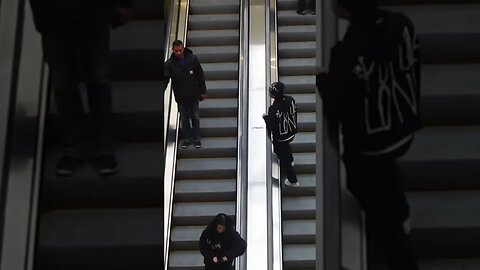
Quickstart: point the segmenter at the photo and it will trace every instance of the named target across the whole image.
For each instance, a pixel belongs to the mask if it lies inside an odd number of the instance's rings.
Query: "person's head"
[[[221,234],[226,230],[227,222],[228,217],[224,214],[218,214],[215,218],[216,229],[217,233]]]
[[[285,85],[281,82],[275,82],[271,84],[269,88],[269,93],[270,97],[275,98],[279,98],[283,96],[284,94]]]
[[[172,44],[172,50],[176,58],[182,59],[184,56],[184,47],[182,41],[178,40],[175,40]]]
[[[378,8],[379,0],[333,0],[333,6],[336,16],[350,21],[355,20],[363,21],[368,20],[373,20],[375,15]]]
[[[226,214],[222,213],[219,213],[210,224],[210,226],[209,224],[210,230],[215,231],[215,233],[221,234],[225,233],[225,232],[233,229],[232,226],[233,226],[229,218]]]

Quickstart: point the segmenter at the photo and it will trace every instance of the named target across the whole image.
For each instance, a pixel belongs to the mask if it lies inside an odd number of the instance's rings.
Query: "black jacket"
[[[114,10],[117,7],[124,7],[128,8],[132,6],[132,0],[30,0],[34,22],[37,30],[44,35],[69,32],[74,31],[80,28],[93,27],[99,23],[109,23],[114,24],[116,18]]]
[[[297,107],[294,99],[290,96],[284,95],[283,97],[275,99],[273,104],[269,107],[267,116],[264,119],[266,124],[267,130],[267,135],[271,138],[273,137],[273,142],[289,142],[293,140],[295,135],[297,132]]]
[[[203,231],[199,241],[199,245],[200,251],[204,258],[204,263],[207,265],[215,264],[213,262],[213,257],[217,257],[220,261],[220,264],[227,265],[231,265],[234,259],[240,256],[245,252],[246,248],[246,242],[234,229],[232,224],[227,224],[225,232],[221,234],[217,233],[216,228],[216,224],[211,224]],[[221,258],[225,256],[229,259],[225,262],[221,261]]]
[[[170,79],[172,80],[172,86],[176,102],[181,104],[190,103],[195,100],[199,100],[201,94],[206,94],[206,85],[204,77],[204,72],[198,59],[189,48],[184,48],[184,64],[182,65],[179,59],[172,53],[169,59],[164,63],[164,75],[167,81]]]
[[[343,40],[332,49],[328,76],[321,74],[317,75],[317,87],[324,101],[324,107],[329,117],[341,123],[345,150],[350,152],[372,154],[382,153],[407,141],[420,126],[420,64],[418,42],[413,25],[408,18],[401,14],[379,10],[377,20],[369,24],[351,24],[348,29]]]

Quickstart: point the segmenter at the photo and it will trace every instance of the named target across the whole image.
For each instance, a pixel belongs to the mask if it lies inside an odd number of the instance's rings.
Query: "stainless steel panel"
[[[271,149],[270,153],[267,153],[267,163],[269,163],[271,170],[269,196],[269,209],[271,212],[271,233],[269,233],[272,247],[272,269],[277,270],[283,270],[282,219],[282,196],[279,160],[273,153],[272,148]],[[269,61],[269,79],[267,80],[267,84],[278,81],[278,52],[277,23],[277,0],[270,0],[268,3],[268,35],[267,44],[269,48],[269,53],[267,54]],[[272,146],[267,141],[267,145]]]
[[[247,269],[272,269],[272,263],[270,259],[269,248],[268,225],[269,223],[267,194],[269,187],[269,183],[270,172],[267,173],[267,153],[271,153],[271,148],[267,143],[266,131],[265,124],[262,118],[262,114],[265,113],[266,107],[270,101],[267,97],[267,70],[266,61],[267,57],[266,38],[266,14],[265,1],[257,0],[251,0],[249,10],[249,40],[248,73],[249,77],[248,88],[248,160],[247,221],[247,230],[248,228],[247,241],[249,246],[246,253],[247,261]]]
[[[166,112],[164,122],[165,127],[164,131],[165,141],[165,154],[164,195],[164,268],[168,269],[168,261],[170,238],[171,220],[173,212],[173,204],[174,184],[177,154],[178,132],[179,118],[177,105],[174,101],[170,82],[165,90],[164,105],[164,109]],[[176,39],[182,40],[186,45],[186,34],[188,19],[188,14],[189,0],[185,1],[175,0],[171,2],[169,18],[169,32],[166,40],[165,51],[165,60],[169,58],[170,53],[171,43]]]
[[[19,269],[32,269],[35,240],[37,208],[40,182],[41,154],[42,156],[44,118],[46,109],[47,86],[46,81],[47,76],[43,61],[40,35],[35,31],[29,5],[24,5],[25,14],[23,22],[18,80],[16,91],[14,117],[12,127],[12,138],[11,153],[7,178],[8,183],[6,192],[5,219],[3,235],[1,264],[0,269],[4,270]]]

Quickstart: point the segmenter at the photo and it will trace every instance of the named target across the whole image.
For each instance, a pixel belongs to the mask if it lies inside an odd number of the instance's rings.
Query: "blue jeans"
[[[184,135],[185,141],[189,142],[200,141],[201,139],[200,131],[199,116],[199,100],[190,103],[178,104],[182,126],[183,133]]]
[[[78,87],[79,79],[78,67],[80,67],[86,83],[90,115],[92,119],[92,130],[95,146],[95,152],[103,154],[113,154],[112,121],[112,112],[110,52],[110,23],[106,20],[95,27],[86,27],[90,29],[78,29],[67,32],[43,36],[42,42],[44,54],[50,69],[55,98],[61,130],[61,139],[64,149],[64,154],[68,156],[81,156],[85,130],[84,126],[85,118],[80,92]]]

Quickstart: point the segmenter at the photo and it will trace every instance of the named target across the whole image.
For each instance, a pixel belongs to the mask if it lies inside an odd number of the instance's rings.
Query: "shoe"
[[[287,179],[286,178],[284,182],[286,186],[293,187],[299,187],[299,185],[298,181],[294,183],[291,182]]]
[[[306,15],[307,14],[306,10],[302,10],[302,11],[297,10],[297,14],[302,15]]]
[[[189,141],[184,141],[182,144],[181,148],[184,149],[185,149],[192,143]]]
[[[316,15],[316,11],[311,11],[311,15]]]
[[[71,176],[78,167],[82,162],[82,160],[80,159],[68,156],[62,156],[58,161],[56,167],[56,175],[64,177]]]
[[[202,147],[201,141],[195,141],[194,144],[195,148],[197,148],[197,149]]]
[[[112,155],[101,155],[94,158],[94,164],[97,169],[99,177],[100,176],[110,176],[116,174],[118,171],[118,164],[114,156]]]

